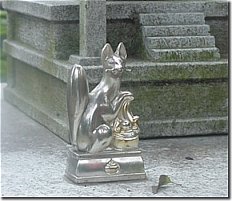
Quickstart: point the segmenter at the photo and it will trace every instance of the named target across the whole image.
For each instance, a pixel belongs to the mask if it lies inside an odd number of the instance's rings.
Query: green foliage
[[[0,31],[0,37],[4,36],[3,37],[7,34],[7,27],[1,24]],[[2,22],[1,21],[1,23],[2,23]]]
[[[7,73],[7,67],[6,56],[3,51],[2,48],[3,44],[2,46],[3,41],[6,37],[7,31],[7,21],[6,23],[7,12],[5,11],[0,11],[0,48],[1,46],[0,53],[0,70],[1,82],[5,82],[6,81]]]
[[[1,11],[0,9],[0,35],[3,36],[1,35],[6,35],[7,28],[7,24],[6,26],[7,22],[7,12],[5,11]]]
[[[0,10],[0,18],[2,19],[6,19],[7,12],[2,10]]]

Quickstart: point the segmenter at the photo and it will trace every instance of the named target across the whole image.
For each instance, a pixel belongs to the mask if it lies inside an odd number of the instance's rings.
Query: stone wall
[[[136,31],[140,26],[138,18],[138,13],[155,12],[153,13],[180,12],[203,12],[205,15],[206,24],[210,25],[210,31],[211,35],[215,36],[216,44],[220,51],[222,58],[228,58],[228,24],[229,26],[228,17],[228,2],[224,1],[183,1],[179,2],[165,1],[151,2],[153,1],[145,2],[133,2],[128,1],[121,4],[113,0],[112,4],[108,4],[107,12],[108,22],[108,40],[114,44],[116,40],[117,41],[121,40],[128,44],[128,49],[130,54],[142,57],[144,57],[144,55],[140,32]],[[134,48],[133,44],[135,45],[138,48]],[[113,35],[111,30],[114,30]],[[132,38],[127,36],[134,36]],[[122,30],[117,30],[120,28]]]
[[[198,62],[157,63],[146,60],[140,60],[143,56],[143,45],[138,20],[138,13],[143,12],[167,11],[204,12],[209,17],[221,16],[223,20],[227,18],[227,2],[183,2],[175,4],[171,2],[139,1],[134,2],[124,1],[120,2],[107,2],[107,40],[115,48],[120,41],[124,42],[128,51],[128,58],[127,66],[132,69],[132,73],[126,73],[123,79],[122,88],[133,91],[135,99],[132,105],[135,116],[140,114],[141,138],[150,138],[164,136],[200,135],[228,133],[228,93],[227,89],[228,83],[228,65],[226,60],[215,61],[210,63]],[[68,59],[70,54],[78,54],[79,50],[78,40],[79,36],[79,8],[78,1],[51,1],[47,2],[13,1],[6,1],[3,5],[8,12],[8,37],[4,44],[4,49],[8,55],[8,85],[4,92],[6,100],[14,105],[66,141],[68,141],[68,127],[66,101],[66,85],[68,73],[72,65]],[[90,84],[91,89],[98,83],[102,75],[102,66],[85,66]],[[212,29],[218,36],[228,28],[220,28],[211,19]],[[217,42],[222,49],[222,42]],[[225,22],[223,26],[228,27]],[[227,40],[226,36],[222,41]],[[214,10],[214,16],[211,15]]]
[[[47,3],[45,2],[36,3],[28,2],[13,1],[5,3],[5,8],[10,11],[10,10],[17,11],[8,16],[14,20],[9,23],[13,26],[19,26],[16,35],[15,34],[16,39],[45,52],[55,58],[60,59],[67,59],[70,54],[78,54],[79,50],[79,5],[77,1],[72,1],[62,2],[56,1]],[[216,39],[216,46],[219,48],[223,58],[227,58],[228,52],[228,2],[224,1],[195,1],[183,1],[179,2],[163,1],[148,1],[150,2],[142,1],[121,1],[121,3],[114,1],[109,1],[107,4],[107,41],[111,43],[115,48],[119,41],[123,41],[126,45],[129,56],[144,57],[143,52],[143,45],[140,27],[138,13],[155,12],[204,12],[206,17],[206,23],[210,25],[211,35],[214,35]],[[13,31],[9,31],[9,35],[11,35]]]
[[[108,20],[107,23],[107,42],[108,42],[112,45],[113,49],[116,49],[117,45],[118,45],[119,41],[123,41],[126,47],[128,53],[128,57],[139,58],[144,58],[143,51],[143,44],[142,35],[140,30],[140,26],[138,22],[137,18],[136,18],[132,20],[128,19],[124,20]]]

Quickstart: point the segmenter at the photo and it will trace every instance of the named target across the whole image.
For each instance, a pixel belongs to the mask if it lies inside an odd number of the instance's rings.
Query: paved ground
[[[104,197],[172,197],[228,197],[228,136],[223,136],[172,138],[149,140],[144,140],[140,141],[140,146],[143,152],[143,156],[145,163],[145,168],[148,180],[144,181],[102,183],[87,185],[74,185],[64,180],[63,176],[66,164],[66,144],[60,139],[39,124],[32,120],[14,107],[1,100],[1,175],[1,192],[3,197],[13,196],[34,197]],[[181,185],[172,184],[162,188],[157,194],[153,194],[151,186],[156,185],[161,174],[169,175],[172,181]],[[194,160],[187,160],[186,157],[190,157]]]

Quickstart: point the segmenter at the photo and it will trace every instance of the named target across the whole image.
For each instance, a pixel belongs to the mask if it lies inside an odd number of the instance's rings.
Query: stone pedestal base
[[[141,151],[137,150],[133,151],[106,151],[98,154],[80,153],[76,152],[73,148],[69,148],[68,153],[67,167],[65,172],[65,176],[73,182],[76,183],[99,182],[115,181],[126,180],[133,180],[146,179],[146,175],[144,169],[144,164],[143,160],[141,156]]]

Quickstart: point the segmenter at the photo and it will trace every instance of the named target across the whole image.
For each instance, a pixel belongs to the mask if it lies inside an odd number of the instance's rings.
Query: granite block
[[[74,62],[68,61],[69,55],[78,55],[79,45],[79,1],[34,1],[18,2],[4,2],[4,6],[9,12],[9,35],[4,44],[4,49],[8,54],[9,76],[9,84],[5,91],[5,96],[7,100],[66,141],[68,141],[68,130],[66,102],[66,85],[68,73]],[[136,114],[140,115],[142,132],[141,138],[148,138],[160,136],[173,136],[199,134],[218,134],[228,132],[227,118],[228,114],[228,94],[227,90],[228,68],[226,61],[192,62],[163,63],[143,61],[128,61],[128,67],[132,69],[131,74],[125,73],[122,82],[122,88],[133,92],[136,98],[132,105]],[[86,16],[82,15],[81,33],[87,33],[81,43],[81,58],[99,55],[101,49],[105,42],[112,42],[114,50],[119,41],[123,41],[128,49],[129,59],[133,54],[136,58],[143,53],[141,32],[139,28],[139,13],[154,12],[206,12],[207,2],[175,2],[136,1],[107,2],[105,9],[103,1],[98,5],[101,12],[94,5],[100,2],[87,0],[81,6],[89,11]],[[166,26],[153,28],[144,26],[145,34],[155,31],[161,36],[166,36],[173,32],[173,36],[180,35],[209,36],[209,25],[188,25],[184,26]],[[96,86],[102,75],[102,66],[95,66],[85,66],[91,89]],[[199,51],[191,57],[201,58],[212,57],[219,58],[218,50],[214,48],[204,52]],[[219,15],[228,15],[224,9]],[[97,26],[96,21],[100,22],[101,27]],[[218,3],[218,8],[225,5]],[[186,55],[188,61],[190,50]],[[106,20],[109,27],[105,28]],[[89,55],[84,51],[88,49]],[[91,65],[96,63],[87,63]],[[214,7],[214,4],[209,4]]]
[[[102,49],[106,42],[106,1],[104,0],[97,1],[87,0],[80,0],[80,56],[87,57],[100,57],[101,52],[100,50]]]
[[[205,36],[209,35],[209,33],[210,27],[207,25],[171,25],[169,26],[143,26],[142,29],[144,36],[150,37],[155,36],[159,37],[160,36]]]
[[[156,120],[159,121],[165,121],[170,120],[174,121],[180,119],[184,120],[191,119],[218,117],[223,117],[228,115],[228,96],[228,82],[225,80],[217,81],[202,81],[202,82],[190,80],[185,82],[173,82],[164,81],[160,83],[153,82],[149,83],[139,83],[139,82],[131,84],[122,84],[122,88],[130,91],[134,94],[135,98],[131,105],[133,113],[141,116],[140,118],[141,122],[147,122]]]
[[[123,19],[132,18],[137,13],[175,13],[175,12],[179,13],[186,12],[190,13],[195,12],[201,12],[205,13],[206,16],[228,16],[228,2],[226,1],[120,1],[122,2],[117,1],[113,1],[108,3],[107,10],[107,16],[111,17],[113,19],[117,18],[118,19]],[[214,12],[211,11],[213,10]]]
[[[69,143],[69,130],[67,122],[63,122],[57,118],[55,118],[45,110],[43,110],[36,105],[36,103],[31,102],[23,97],[16,91],[12,88],[9,87],[5,88],[4,93],[5,100],[14,106],[18,109],[23,112],[32,119],[44,126],[45,128],[49,129],[52,133],[56,135],[64,141]]]
[[[3,8],[7,10],[17,12],[15,13],[20,13],[38,18],[40,18],[51,21],[74,21],[79,20],[79,1],[72,0],[58,1],[40,1],[34,0],[36,1],[4,1],[3,4]]]
[[[66,22],[54,22],[50,21],[20,14],[9,12],[8,15],[10,19],[10,26],[14,26],[9,37],[10,39],[18,41],[23,43],[42,52],[49,58],[68,59],[70,54],[74,54],[79,52],[79,30],[78,21]]]
[[[123,79],[122,77],[123,82],[136,82],[140,81],[143,82],[147,81],[149,82],[153,80],[159,82],[163,80],[178,80],[201,79],[220,79],[228,77],[228,61],[224,60],[205,62],[201,62],[197,61],[193,62],[170,62],[160,63],[149,61],[136,60],[132,59],[128,59],[126,66],[133,71],[129,72],[125,72]],[[26,48],[24,44],[13,41],[7,40],[4,43],[4,50],[10,55],[9,59],[14,58],[21,61],[50,75],[62,81],[67,82],[68,72],[73,65],[66,61],[51,60],[47,59],[45,55],[41,54],[33,49],[27,47]],[[99,82],[102,76],[102,66],[85,66],[90,84],[95,84]]]
[[[193,80],[209,80],[214,79],[219,80],[228,79],[228,64],[226,60],[219,60],[221,61],[202,62],[196,61],[198,62],[165,62],[161,63],[155,62],[133,61],[128,61],[127,68],[131,69],[131,72],[126,72],[123,77],[123,82],[129,82],[133,83],[138,82],[155,82],[159,83],[164,81],[173,82],[176,80],[180,81],[180,80],[184,81]],[[94,72],[92,78],[95,78],[95,81],[100,81],[100,76],[95,73]]]
[[[204,7],[205,15],[208,17],[223,17],[228,16],[229,10],[229,2],[224,0],[222,1],[210,1],[204,2]]]
[[[28,65],[16,59],[12,59],[11,68],[14,68],[15,73],[14,80],[15,85],[11,86],[9,85],[6,89],[4,93],[7,100],[31,117],[31,118],[36,120],[66,141],[68,141],[68,122],[66,100],[66,84],[62,81],[48,74],[43,72],[38,69]]]
[[[107,19],[131,19],[135,17],[135,13],[164,12],[162,13],[173,12],[205,12],[206,17],[211,16],[228,16],[228,1],[107,1],[107,10],[106,15]],[[24,13],[28,15],[36,17],[54,21],[77,20],[79,19],[79,1],[73,0],[68,0],[64,1],[3,1],[3,7],[7,10],[15,11],[20,13]]]
[[[172,62],[181,61],[211,61],[220,59],[220,56],[218,48],[214,48],[216,47],[212,48],[198,48],[178,49],[151,49],[149,52],[149,53],[151,57],[150,59],[154,61],[163,62],[169,62],[174,61]]]
[[[165,2],[157,1],[159,2],[153,1],[123,1],[121,2],[111,2],[107,8],[107,15],[113,19],[117,18],[118,19],[133,18],[135,15],[135,13],[157,13],[164,12],[162,13],[172,12],[170,13],[179,12],[200,12],[204,11],[204,8],[202,3],[198,2],[182,2],[184,1],[179,2],[163,1]]]
[[[101,64],[101,60],[100,57],[84,57],[77,55],[70,55],[69,60],[70,63],[73,64],[78,64],[84,66],[92,66],[96,65],[97,66]]]
[[[169,89],[164,90],[162,87],[157,87],[141,86],[144,91],[141,90],[134,86],[124,87],[125,89],[129,89],[134,93],[135,99],[132,105],[133,113],[140,116],[140,124],[141,132],[140,137],[142,139],[169,136],[181,136],[196,135],[217,134],[228,133],[227,104],[228,104],[227,93],[226,82],[222,83],[218,83],[207,86],[207,84],[195,86],[190,84],[181,88],[174,85],[168,85]],[[16,88],[6,88],[4,94],[6,100],[46,127],[64,140],[68,142],[69,139],[68,134],[69,133],[67,120],[62,120],[67,113],[65,108],[66,104],[62,102],[58,105],[54,105],[55,98],[47,94],[45,98],[47,102],[40,106],[38,106],[39,101],[41,104],[41,98],[33,100],[27,96],[34,96],[38,97],[42,95],[41,85],[36,88],[37,92],[36,94],[29,86],[26,91],[20,87]],[[52,92],[52,94],[57,93],[57,96],[65,97],[66,91],[59,89],[59,92]],[[183,88],[187,88],[191,90],[186,94],[183,93]],[[50,108],[59,107],[59,109],[52,112]],[[46,80],[44,85],[49,83]],[[52,86],[57,84],[55,81]],[[25,97],[25,92],[28,95]],[[215,110],[216,106],[219,109]],[[150,98],[148,95],[148,90],[149,92]],[[174,92],[171,91],[175,88]]]
[[[176,73],[169,77],[177,66],[166,68],[164,63],[157,66],[153,63],[148,63],[149,68],[144,64],[144,69],[139,66],[132,70],[132,75],[127,75],[123,80],[122,85],[122,89],[134,92],[135,99],[132,104],[133,113],[140,116],[141,134],[141,138],[147,138],[161,136],[159,135],[168,136],[189,135],[194,133],[198,134],[223,133],[227,131],[227,111],[228,107],[227,76],[226,66],[221,62],[216,62],[209,67],[205,67],[203,62],[197,69],[197,64],[191,68],[190,65],[182,66],[180,65]],[[64,68],[62,72],[67,75],[62,75],[63,81],[58,78],[43,71],[44,67],[38,69],[18,60],[12,58],[12,66],[16,70],[14,79],[15,85],[9,86],[5,89],[5,94],[6,100],[46,127],[64,140],[68,142],[68,130],[66,102],[66,82],[69,66],[65,63],[53,64],[52,68],[56,68],[50,72],[61,72],[59,68]],[[102,67],[86,67],[87,76],[90,81],[91,90],[97,83],[101,77]],[[138,65],[136,62],[134,63],[129,63],[127,67]],[[139,74],[141,79],[136,81],[136,75],[139,79]],[[197,81],[201,77],[197,75],[202,75],[201,81]],[[161,134],[156,132],[163,129]],[[203,129],[199,132],[199,125]],[[158,131],[155,125],[159,125]],[[188,127],[189,132],[185,132]],[[211,71],[211,75],[207,73]]]
[[[195,136],[216,135],[227,134],[229,130],[228,117],[216,117],[212,118],[202,118],[182,119],[166,120],[161,120],[146,122],[142,123],[143,127],[142,134],[142,138],[145,139],[150,139],[154,138],[154,136],[157,138],[162,137],[166,137]],[[145,132],[148,130],[153,133],[152,134],[148,133]]]
[[[14,60],[14,67],[17,63],[17,68],[15,68],[15,84],[14,89],[26,100],[32,103],[36,103],[36,107],[40,108],[43,111],[45,111],[50,114],[53,118],[57,118],[61,121],[66,121],[67,117],[66,98],[66,85],[63,81],[59,80],[48,74],[44,73],[39,70],[28,65],[18,60]]]
[[[188,48],[198,48],[211,47],[215,47],[215,40],[214,36],[177,36],[173,37],[168,36],[170,37],[146,37],[145,40],[146,47],[152,49],[163,49]]]
[[[8,29],[8,38],[13,39],[15,35],[24,43],[36,48],[55,58],[62,59],[68,59],[69,54],[79,54],[79,1],[70,0],[66,1],[7,1],[3,2],[4,8],[9,11],[10,15],[8,17],[9,22]],[[211,23],[211,28],[216,35],[216,46],[220,46],[220,50],[224,59],[228,54],[228,48],[223,48],[226,40],[220,38],[224,38],[228,35],[223,31],[226,30],[225,25],[229,21],[226,21],[228,14],[228,3],[223,1],[221,2],[208,2],[194,1],[184,2],[136,1],[125,1],[117,2],[107,1],[106,7],[107,29],[107,42],[111,42],[115,47],[120,40],[125,43],[128,50],[129,56],[133,56],[141,58],[146,58],[146,56],[142,42],[142,38],[137,30],[139,25],[139,13],[158,12],[165,14],[168,12],[195,12],[195,13],[202,12],[207,17],[217,16],[226,17],[220,22],[223,26],[218,26],[219,23]],[[203,31],[201,30],[205,28],[198,28],[198,30],[192,31],[193,27],[185,31],[184,28],[178,27],[177,31],[171,30],[175,35],[178,35],[178,28],[180,33],[180,34],[195,35],[209,35],[207,30]],[[36,19],[34,24],[26,19],[17,19],[23,15],[29,18]],[[164,33],[171,28],[163,28],[166,29],[159,32]],[[58,36],[59,40],[54,42],[55,36],[52,35]],[[28,27],[31,29],[30,33],[27,33]],[[70,48],[66,48],[66,44],[69,44]],[[61,52],[63,47],[65,47],[65,51]],[[55,26],[49,26],[46,22]],[[54,34],[49,34],[50,36],[46,33],[52,33],[54,30]],[[49,39],[47,44],[43,42]],[[24,25],[24,29],[19,27]],[[16,31],[18,27],[21,31]],[[123,30],[118,31],[121,27]],[[44,23],[40,25],[42,20]],[[61,28],[62,32],[58,32]],[[48,30],[45,32],[41,31],[43,30]],[[214,10],[214,13],[209,11]],[[61,26],[63,22],[65,25]],[[71,40],[67,39],[69,36]],[[223,45],[220,44],[222,40]],[[20,23],[15,22],[20,21]]]
[[[145,26],[149,26],[154,25],[152,26],[165,25],[185,25],[190,24],[188,25],[199,24],[204,24],[205,22],[204,17],[204,13],[144,13],[140,14],[139,13],[140,19],[140,23]]]
[[[72,66],[71,64],[66,61],[54,60],[48,59],[47,56],[38,51],[37,51],[33,48],[31,48],[19,42],[9,40],[5,40],[4,43],[4,51],[13,58],[14,58],[23,62],[24,63],[29,65],[34,68],[37,68],[46,73],[50,75],[63,81],[67,81],[67,77],[68,71]]]

